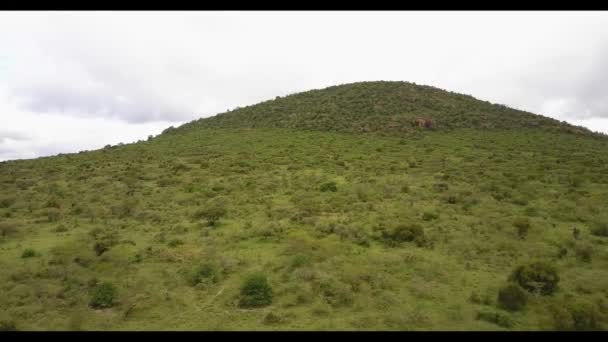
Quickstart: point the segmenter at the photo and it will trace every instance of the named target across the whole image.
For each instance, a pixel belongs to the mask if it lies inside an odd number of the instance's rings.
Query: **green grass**
[[[608,308],[608,240],[603,233],[608,199],[608,140],[596,136],[539,129],[440,129],[403,135],[357,134],[284,128],[190,128],[162,135],[148,141],[77,154],[0,163],[0,323],[21,330],[506,330],[606,329]],[[559,274],[559,285],[550,296],[528,293],[526,305],[517,311],[503,311],[496,297],[516,267],[536,260],[551,264]],[[272,290],[272,301],[268,305],[245,308],[240,306],[243,285],[251,274],[263,274]],[[99,283],[113,285],[111,305],[89,306]],[[24,250],[34,250],[36,257],[22,258]],[[99,256],[94,246],[106,248]],[[573,226],[581,232],[574,238]]]

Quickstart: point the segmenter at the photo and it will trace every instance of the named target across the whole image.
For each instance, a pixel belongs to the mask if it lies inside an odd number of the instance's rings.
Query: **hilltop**
[[[397,82],[372,82],[338,86],[288,96],[185,124],[146,141],[75,154],[0,163],[0,330],[605,330],[608,326],[608,171],[608,139],[555,120],[432,88]],[[430,128],[413,126],[411,121],[422,116],[434,120]]]
[[[462,128],[485,129],[526,129],[530,128],[575,133],[590,134],[586,128],[578,127],[543,116],[476,99],[472,96],[446,91],[433,87],[404,82],[377,81],[347,84],[303,92],[271,100],[191,122],[181,127],[183,129],[209,128],[283,128],[358,133],[402,134],[416,132],[416,126],[411,122],[418,118],[431,118],[433,122],[432,128],[442,130]]]

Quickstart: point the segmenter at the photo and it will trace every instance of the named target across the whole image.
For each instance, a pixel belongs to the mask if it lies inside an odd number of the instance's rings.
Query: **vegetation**
[[[265,306],[271,304],[273,295],[272,289],[266,278],[263,274],[253,274],[246,279],[241,289],[241,297],[239,301],[239,306],[247,308]]]
[[[527,296],[525,292],[519,285],[515,284],[509,284],[502,288],[501,288],[498,294],[498,302],[501,306],[503,308],[507,310],[514,311],[521,310],[525,305],[527,301]]]
[[[555,268],[551,265],[545,262],[535,262],[517,267],[511,275],[510,279],[518,283],[518,284],[529,292],[538,293],[542,295],[549,295],[554,292],[560,279]]]
[[[497,330],[605,330],[608,281],[608,241],[602,227],[608,195],[608,139],[550,119],[479,101],[470,97],[404,83],[380,82],[341,86],[289,96],[177,127],[146,141],[82,153],[0,163],[0,322],[14,322],[19,330]],[[410,118],[432,116],[434,124],[429,128],[411,126]],[[522,306],[521,291],[502,289],[512,273],[512,283],[522,288],[528,301]],[[263,274],[266,280],[243,286],[251,273]],[[20,258],[28,247],[36,252],[36,258]],[[98,278],[113,285],[103,291]],[[528,223],[520,234],[516,222]]]
[[[113,306],[117,293],[117,289],[113,284],[108,282],[103,283],[94,287],[91,294],[91,298],[89,304],[93,308],[100,309],[109,308]]]

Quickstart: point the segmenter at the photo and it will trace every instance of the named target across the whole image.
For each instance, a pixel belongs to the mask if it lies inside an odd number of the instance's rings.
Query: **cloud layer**
[[[369,80],[402,80],[431,85],[583,125],[593,130],[608,132],[608,93],[602,89],[608,77],[608,13],[598,12],[345,12],[165,12],[0,12],[0,160],[31,157],[101,147],[108,143],[128,142],[160,132],[162,128],[290,93],[342,83]]]

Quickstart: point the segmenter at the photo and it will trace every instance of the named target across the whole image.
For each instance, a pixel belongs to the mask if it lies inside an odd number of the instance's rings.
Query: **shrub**
[[[23,258],[28,258],[36,256],[36,252],[32,249],[30,248],[24,250],[21,256]]]
[[[16,199],[17,198],[10,196],[12,197],[3,196],[5,197],[0,197],[0,208],[8,208],[12,205],[13,205]]]
[[[263,322],[265,324],[270,324],[268,325],[280,323],[282,320],[280,316],[272,312],[270,312],[264,317]]]
[[[554,329],[559,330],[575,330],[579,331],[592,330],[599,330],[601,329],[600,325],[601,315],[594,305],[589,303],[577,302],[569,305],[559,305],[555,304],[550,307],[550,311],[552,316]]]
[[[600,314],[597,310],[592,304],[586,303],[575,303],[569,307],[569,311],[572,318],[574,330],[594,330],[598,329],[598,323]]]
[[[17,226],[14,224],[6,222],[0,222],[0,237],[5,237],[14,233],[17,232]]]
[[[94,246],[94,250],[97,256],[101,256],[104,253],[109,250],[109,247],[107,243],[103,242],[96,242]]]
[[[65,225],[61,224],[59,225],[52,231],[57,232],[67,232],[68,230],[68,229]]]
[[[108,308],[113,306],[115,298],[117,294],[117,290],[114,285],[108,282],[105,282],[100,285],[95,287],[92,291],[91,295],[91,299],[89,303],[90,306],[97,309],[102,308]]]
[[[220,273],[219,268],[216,264],[209,262],[202,264],[195,268],[195,269],[192,273],[190,281],[193,286],[200,284],[208,285],[216,283],[220,280]]]
[[[55,208],[48,209],[47,216],[48,222],[56,222],[60,220],[61,214],[59,210]]]
[[[580,240],[580,230],[577,228],[575,227],[574,226],[572,231],[574,239],[578,240],[579,238]]]
[[[501,313],[497,312],[478,312],[476,318],[477,320],[481,320],[489,322],[505,328],[510,328],[514,325],[512,320],[507,316]]]
[[[180,245],[182,245],[185,243],[182,240],[178,239],[174,239],[168,242],[168,244],[169,247],[176,247]]]
[[[290,268],[291,269],[293,270],[311,263],[311,257],[308,255],[299,254],[295,256],[294,256],[291,261]]]
[[[273,292],[271,287],[267,280],[266,276],[262,274],[253,274],[246,279],[241,289],[241,297],[239,303],[239,307],[259,307],[268,305],[272,303]]]
[[[513,224],[517,229],[518,236],[522,239],[526,237],[528,232],[530,228],[530,222],[528,218],[517,218],[513,223]]]
[[[336,182],[331,181],[333,182],[328,182],[321,185],[320,187],[320,191],[323,192],[331,191],[332,192],[336,192],[337,190],[337,186]]]
[[[590,246],[582,245],[584,246],[578,246],[575,250],[576,255],[577,259],[583,262],[590,263],[592,259],[592,254],[593,252]]]
[[[538,291],[542,295],[549,295],[554,292],[560,279],[555,268],[547,263],[543,262],[536,262],[517,267],[511,275],[510,280],[517,282],[521,287],[530,292]]]
[[[226,209],[218,205],[212,205],[212,206],[198,210],[193,216],[197,219],[206,219],[209,225],[214,226],[220,219],[220,218],[225,216],[227,212]]]
[[[383,231],[382,236],[386,242],[392,245],[395,245],[402,242],[410,242],[414,241],[418,243],[423,242],[425,238],[424,229],[420,225],[414,224],[408,225],[400,225],[396,227],[390,231]]]
[[[5,320],[0,320],[0,332],[6,332],[13,331],[17,331],[16,325],[13,321]]]
[[[527,296],[525,292],[519,285],[515,284],[509,284],[499,290],[498,297],[498,302],[501,307],[508,310],[512,311],[516,311],[522,309],[525,305],[527,301]]]
[[[594,235],[602,237],[608,237],[608,223],[606,222],[596,222],[593,226],[590,232]]]
[[[331,278],[327,279],[323,279],[318,285],[318,289],[320,293],[324,299],[327,303],[334,307],[347,306],[353,303],[354,299],[352,288],[350,285],[337,281]]]
[[[427,212],[424,212],[422,218],[424,219],[422,220],[428,221],[433,220],[438,218],[438,214],[429,211],[425,211]]]

